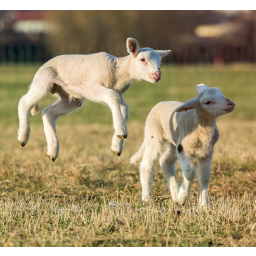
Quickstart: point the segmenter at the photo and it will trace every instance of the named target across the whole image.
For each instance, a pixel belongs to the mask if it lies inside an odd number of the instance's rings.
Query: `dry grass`
[[[211,203],[211,208],[205,211],[199,208],[197,204],[199,189],[197,179],[195,179],[190,200],[184,207],[174,205],[171,200],[167,188],[166,182],[158,165],[154,178],[153,188],[154,204],[144,206],[141,202],[141,189],[139,179],[138,166],[129,166],[129,158],[137,149],[143,138],[143,122],[128,122],[129,137],[125,144],[125,148],[121,157],[114,156],[109,149],[113,130],[110,125],[104,125],[92,124],[75,126],[70,129],[70,125],[63,125],[57,128],[61,147],[59,157],[53,164],[46,156],[46,142],[44,137],[42,125],[31,125],[31,139],[24,149],[17,145],[15,127],[1,127],[3,136],[0,141],[1,148],[0,159],[1,194],[0,199],[0,245],[5,246],[255,246],[256,222],[255,212],[256,208],[255,194],[256,190],[255,155],[256,122],[250,121],[225,121],[223,117],[218,122],[221,137],[215,148],[210,185]],[[178,169],[180,181],[181,176]]]

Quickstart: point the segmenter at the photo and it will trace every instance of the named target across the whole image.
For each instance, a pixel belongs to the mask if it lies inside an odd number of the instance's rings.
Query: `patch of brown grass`
[[[210,184],[211,207],[208,211],[200,209],[197,204],[199,187],[196,177],[189,202],[183,207],[174,205],[170,197],[165,179],[158,165],[157,166],[152,189],[154,203],[147,205],[141,204],[141,190],[138,167],[129,165],[130,156],[136,152],[143,139],[144,122],[128,122],[129,136],[125,142],[123,154],[119,157],[112,154],[110,148],[113,129],[110,125],[96,124],[71,126],[67,125],[57,126],[60,145],[59,159],[52,163],[46,156],[46,143],[42,125],[31,125],[31,134],[29,142],[25,148],[18,147],[16,126],[1,127],[0,148],[0,246],[7,246],[255,246],[256,219],[255,215],[256,205],[255,199],[256,185],[255,159],[256,145],[256,121],[226,121],[221,117],[218,123],[220,138],[215,147]],[[182,180],[178,164],[177,164],[178,179]]]

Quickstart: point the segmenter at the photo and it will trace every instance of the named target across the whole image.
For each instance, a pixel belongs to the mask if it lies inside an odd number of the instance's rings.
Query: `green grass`
[[[112,121],[110,110],[102,105],[87,101],[81,110],[60,118],[57,123],[57,128],[60,145],[60,151],[57,161],[51,162],[46,156],[46,145],[41,114],[30,118],[31,134],[28,144],[23,148],[19,147],[17,141],[18,118],[17,107],[20,97],[26,93],[34,74],[39,66],[25,65],[0,65],[0,242],[0,246],[256,246],[256,203],[255,199],[256,189],[256,121],[254,108],[255,102],[255,65],[236,65],[226,66],[162,66],[162,80],[155,85],[144,82],[134,82],[129,90],[123,95],[130,109],[128,124],[129,136],[124,145],[124,151],[120,157],[113,155],[110,150],[111,139],[113,134]],[[195,87],[200,82],[212,87],[219,87],[224,95],[237,103],[234,112],[219,118],[218,123],[221,138],[215,146],[210,184],[211,209],[203,210],[198,207],[199,186],[197,176],[192,186],[190,201],[184,206],[177,206],[171,200],[165,178],[157,165],[152,188],[154,203],[148,205],[141,202],[141,188],[138,167],[129,164],[129,159],[137,150],[143,139],[144,124],[147,115],[153,106],[160,101],[170,100],[186,101],[197,95]],[[54,98],[48,95],[40,103],[41,109],[54,102]],[[181,182],[182,176],[177,163],[178,180]]]
[[[225,96],[236,102],[236,109],[233,114],[224,117],[228,119],[255,119],[254,102],[256,89],[255,84],[256,77],[255,66],[251,65],[232,65],[220,67],[210,66],[162,66],[162,78],[158,84],[151,84],[147,82],[134,82],[129,90],[124,94],[124,98],[130,109],[130,116],[128,122],[135,120],[144,120],[151,109],[155,104],[161,101],[168,101],[172,100],[184,102],[196,96],[195,86],[200,83],[203,83],[210,87],[219,87]],[[40,66],[25,65],[0,65],[0,118],[4,124],[11,124],[18,123],[17,114],[17,107],[19,99],[26,93],[35,73]],[[102,123],[111,124],[112,120],[110,110],[104,106],[90,101],[86,101],[81,110],[63,118],[59,119],[58,123],[63,124],[69,124],[70,122],[81,123],[92,123],[97,122]],[[53,103],[56,99],[51,96],[47,96],[41,101],[40,105],[41,109],[48,105]],[[31,118],[31,122],[36,123],[41,123],[41,115]]]

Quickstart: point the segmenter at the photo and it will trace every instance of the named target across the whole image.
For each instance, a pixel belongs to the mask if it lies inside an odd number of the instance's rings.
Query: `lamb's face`
[[[200,100],[200,104],[203,109],[208,112],[211,116],[216,117],[223,115],[224,115],[233,111],[235,107],[235,103],[234,103],[230,100],[224,96],[218,88],[210,88],[202,91],[198,96]]]
[[[135,76],[137,80],[144,80],[149,82],[154,83],[158,82],[161,78],[161,74],[160,67],[162,57],[164,57],[168,55],[171,51],[169,50],[154,50],[150,48],[140,48],[138,43],[136,39],[131,38],[127,38],[126,47],[127,47],[127,51],[132,57],[132,64],[134,75]]]
[[[135,69],[138,80],[145,80],[152,83],[157,83],[161,78],[161,72],[160,67],[161,61],[161,57],[158,53],[151,49],[147,48],[142,48],[144,49],[140,49],[140,50],[134,61]]]

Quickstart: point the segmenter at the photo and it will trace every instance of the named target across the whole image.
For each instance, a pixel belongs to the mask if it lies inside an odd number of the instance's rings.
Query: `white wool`
[[[168,186],[173,200],[181,204],[185,203],[189,196],[192,183],[196,173],[196,170],[192,160],[193,156],[198,158],[199,172],[199,181],[201,189],[200,202],[203,207],[209,205],[208,192],[208,187],[210,175],[210,171],[213,148],[219,137],[219,133],[216,124],[216,118],[234,110],[234,103],[225,97],[223,95],[218,88],[209,88],[205,85],[201,84],[197,86],[198,95],[193,99],[185,103],[173,101],[161,102],[154,106],[147,118],[145,128],[144,140],[138,152],[131,157],[131,163],[140,163],[140,170],[142,189],[142,200],[150,200],[151,196],[151,184],[153,179],[154,167],[156,162],[160,155],[160,164],[168,183]],[[178,183],[176,176],[174,167],[177,159],[179,159],[184,178],[181,187]],[[167,146],[166,150],[162,155],[162,149]]]
[[[161,75],[160,66],[162,57],[167,56],[171,50],[163,51],[159,51],[148,48],[144,48],[140,49],[138,42],[132,38],[127,38],[126,47],[129,55],[125,57],[119,58],[103,52],[87,55],[64,55],[58,56],[50,60],[40,67],[36,73],[31,84],[28,92],[20,100],[18,108],[19,123],[18,140],[21,146],[25,146],[28,141],[30,133],[29,120],[29,113],[35,116],[39,111],[39,101],[48,93],[50,93],[58,98],[56,102],[43,110],[43,118],[45,134],[47,142],[47,154],[53,162],[57,157],[59,150],[59,144],[56,132],[56,121],[60,116],[65,115],[74,111],[81,107],[85,99],[86,99],[107,105],[111,109],[115,133],[112,140],[111,150],[115,155],[120,155],[123,147],[123,139],[127,137],[128,133],[125,120],[126,122],[129,112],[128,106],[125,103],[122,95],[130,86],[132,80],[144,80],[153,83],[159,82]]]

